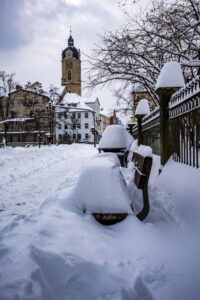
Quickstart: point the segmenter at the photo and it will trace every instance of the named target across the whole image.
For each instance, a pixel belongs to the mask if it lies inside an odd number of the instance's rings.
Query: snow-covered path
[[[153,169],[149,187],[150,205],[150,213],[145,222],[141,222],[133,215],[128,217],[121,223],[108,227],[100,225],[89,215],[80,213],[70,199],[70,194],[76,183],[81,170],[84,166],[98,151],[89,145],[64,145],[56,147],[28,148],[0,149],[0,276],[0,300],[157,300],[200,300],[200,287],[199,283],[200,273],[200,221],[199,217],[200,207],[200,170],[176,163],[170,160],[159,177],[157,174],[159,159],[154,157]],[[141,196],[140,191],[134,191],[133,198],[139,200]],[[132,180],[128,169],[123,170],[128,179]],[[107,193],[111,193],[115,187],[111,186]]]
[[[14,148],[1,149],[0,164],[1,171],[0,174],[0,203],[1,217],[5,215],[17,215],[25,213],[27,214],[32,213],[35,208],[37,209],[45,199],[50,197],[62,183],[68,186],[73,185],[80,173],[81,168],[85,165],[85,163],[98,151],[91,146],[85,145],[74,145],[69,146],[61,145],[57,147],[51,147],[47,146],[39,148]]]

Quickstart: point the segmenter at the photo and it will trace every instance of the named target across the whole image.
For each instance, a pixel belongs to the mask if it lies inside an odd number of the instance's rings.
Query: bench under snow
[[[96,219],[101,218],[103,215],[105,225],[112,217],[115,224],[115,218],[117,222],[121,218],[125,218],[129,214],[133,214],[131,207],[131,200],[126,184],[125,180],[121,172],[120,162],[116,154],[112,153],[101,153],[90,161],[87,166],[82,172],[79,178],[76,186],[74,190],[74,194],[73,198],[76,206],[79,210],[88,214],[93,214]]]
[[[124,219],[128,215],[134,215],[131,196],[128,190],[126,182],[122,173],[119,159],[115,153],[102,153],[92,159],[83,170],[72,193],[71,198],[77,209],[81,212],[93,215],[97,221],[105,225],[112,225]],[[136,216],[142,221],[147,215],[149,210],[148,195],[148,181],[150,173],[152,161],[152,157],[150,157],[150,152],[148,148],[143,148],[141,145],[138,152],[134,152],[133,157],[136,169],[135,172],[134,181],[137,187],[143,190],[143,197],[144,205],[142,211]]]
[[[103,151],[104,152],[111,152],[116,153],[119,159],[122,166],[125,167],[127,164],[127,158],[130,147],[133,141],[133,138],[127,130],[121,125],[111,125],[107,126],[103,133],[103,134],[98,146],[99,152]]]

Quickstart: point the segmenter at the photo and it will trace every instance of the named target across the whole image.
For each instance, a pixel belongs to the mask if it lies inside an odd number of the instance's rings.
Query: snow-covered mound
[[[151,157],[153,156],[152,149],[151,147],[145,145],[141,145],[133,152],[136,152],[144,157]]]
[[[180,63],[174,61],[170,61],[170,62],[165,63],[160,73],[156,83],[155,90],[157,90],[160,88],[179,88],[184,86],[184,81],[183,74],[182,72]]]
[[[149,114],[150,112],[149,104],[147,99],[141,99],[138,104],[135,112],[135,116],[141,115],[144,116]]]
[[[129,150],[130,147],[133,141],[133,138],[123,126],[119,125],[111,125],[107,126],[102,135],[98,148],[101,149],[125,149]]]
[[[0,300],[7,300],[122,300],[170,300],[199,300],[200,290],[199,280],[200,276],[200,262],[199,258],[200,246],[199,232],[200,224],[199,214],[200,210],[200,170],[170,160],[164,167],[159,177],[158,172],[160,165],[158,156],[153,155],[153,163],[149,186],[150,212],[145,222],[141,222],[134,216],[130,215],[124,221],[109,227],[97,223],[91,215],[79,213],[74,202],[71,201],[71,195],[77,183],[79,176],[83,169],[98,153],[92,146],[75,144],[37,148],[12,148],[0,149],[0,234],[1,238],[0,249]],[[133,191],[133,176],[131,168],[121,168],[126,174],[126,181]],[[141,191],[136,190],[132,201],[139,201]]]
[[[79,178],[75,188],[71,196],[71,201],[75,203],[76,207],[80,210],[89,213],[124,213],[133,214],[130,206],[131,202],[131,199],[127,189],[126,183],[120,169],[120,163],[118,157],[113,153],[102,153],[97,156],[90,161],[84,169],[81,174]]]

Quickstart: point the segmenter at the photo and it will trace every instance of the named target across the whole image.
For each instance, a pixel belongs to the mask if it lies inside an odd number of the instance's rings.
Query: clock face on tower
[[[66,58],[72,58],[73,56],[73,52],[69,49],[65,51],[67,52],[64,54],[66,54]]]

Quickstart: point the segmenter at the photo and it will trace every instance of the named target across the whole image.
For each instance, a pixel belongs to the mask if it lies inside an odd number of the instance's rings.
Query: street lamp
[[[184,80],[180,64],[177,62],[167,62],[163,67],[161,71],[156,84],[155,91],[158,94],[160,102],[160,135],[161,157],[161,164],[164,165],[172,154],[170,147],[169,126],[169,102],[171,97],[174,92],[181,88],[184,84]]]
[[[48,104],[49,116],[49,126],[50,136],[49,140],[50,144],[53,143],[53,136],[52,132],[53,134],[52,121],[52,101],[50,100]]]

